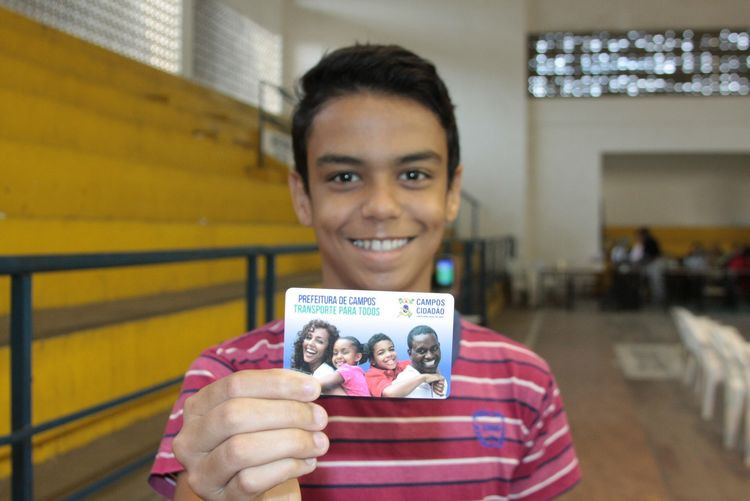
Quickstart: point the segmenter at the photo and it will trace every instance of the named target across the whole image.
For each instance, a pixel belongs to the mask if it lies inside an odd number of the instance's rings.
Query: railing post
[[[473,313],[472,302],[474,289],[473,284],[473,271],[472,267],[473,263],[473,243],[471,240],[464,242],[464,273],[462,290],[464,295],[463,308],[463,313],[468,314]]]
[[[246,301],[246,330],[249,332],[257,326],[257,310],[258,276],[257,254],[247,255]]]
[[[479,274],[479,297],[481,320],[482,325],[488,325],[487,310],[487,306],[486,287],[488,279],[488,274],[486,259],[486,250],[487,248],[485,240],[480,240],[479,245],[480,260],[479,265],[480,269]]]
[[[275,255],[271,253],[266,253],[265,256],[266,267],[265,288],[264,292],[265,298],[265,322],[267,323],[273,320],[275,315],[274,308],[275,304],[275,290],[276,286],[275,281]]]
[[[31,428],[32,399],[31,394],[32,362],[31,358],[32,338],[31,273],[12,274],[11,283],[11,390],[12,408],[11,425],[13,433],[26,431]],[[12,443],[12,501],[25,501],[33,499],[32,435],[27,435]]]

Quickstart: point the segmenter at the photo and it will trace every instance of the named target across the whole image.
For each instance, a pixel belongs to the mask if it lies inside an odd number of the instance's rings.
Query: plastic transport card
[[[387,396],[411,398],[445,398],[450,394],[454,317],[454,298],[451,294],[333,289],[291,288],[286,291],[285,310],[284,367],[310,373],[322,382],[323,394],[372,397],[370,389],[377,380],[381,389],[392,385]]]

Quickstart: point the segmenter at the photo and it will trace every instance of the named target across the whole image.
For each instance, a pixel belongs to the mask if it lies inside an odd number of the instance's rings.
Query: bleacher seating
[[[312,231],[297,224],[286,188],[286,168],[270,161],[257,165],[258,110],[187,81],[105,50],[0,8],[0,149],[2,156],[0,183],[0,255],[135,251],[314,242]],[[41,274],[34,276],[33,421],[39,423],[160,382],[180,374],[205,345],[239,334],[244,328],[242,286],[246,263],[236,260]],[[34,462],[40,462],[168,408],[175,397],[175,389],[35,437]],[[9,280],[0,276],[0,434],[9,433],[10,416],[8,334]],[[315,254],[279,258],[276,273],[314,283],[320,266]],[[9,446],[0,448],[0,478],[9,473]]]

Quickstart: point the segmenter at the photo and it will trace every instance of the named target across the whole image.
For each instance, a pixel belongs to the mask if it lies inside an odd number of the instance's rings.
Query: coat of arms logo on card
[[[398,317],[404,316],[410,318],[413,314],[413,310],[412,306],[414,303],[414,298],[398,298],[400,306]]]

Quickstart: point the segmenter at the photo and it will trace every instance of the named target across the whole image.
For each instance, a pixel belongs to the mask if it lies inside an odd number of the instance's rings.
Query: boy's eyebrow
[[[320,167],[327,164],[331,164],[353,166],[364,166],[365,162],[363,159],[349,155],[332,153],[327,153],[317,158],[315,164]],[[441,163],[442,159],[441,155],[432,150],[423,150],[397,157],[395,163],[399,165],[425,161]]]
[[[398,158],[397,161],[398,164],[406,164],[416,162],[427,161],[438,162],[438,163],[442,162],[442,157],[436,152],[432,150],[426,150],[404,155]]]
[[[336,164],[354,166],[360,166],[364,165],[364,160],[348,155],[329,153],[321,156],[317,158],[315,162],[317,166],[322,166],[326,164]]]

